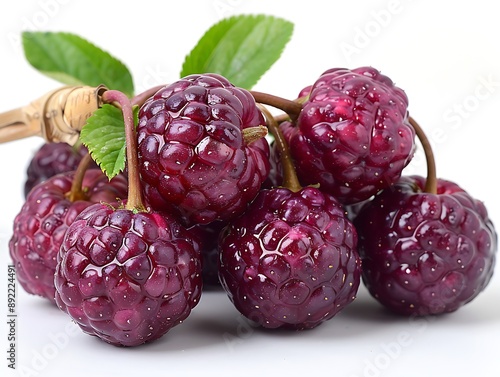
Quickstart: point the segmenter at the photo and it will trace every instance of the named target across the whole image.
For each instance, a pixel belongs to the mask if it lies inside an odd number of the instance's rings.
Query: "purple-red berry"
[[[53,176],[60,173],[76,170],[80,161],[88,152],[85,146],[81,145],[77,147],[64,143],[44,143],[34,154],[27,168],[27,177],[24,188],[25,198],[33,187]],[[98,166],[93,162],[90,168],[98,168]]]
[[[36,186],[30,191],[24,204],[14,220],[13,231],[9,244],[10,255],[16,267],[17,277],[22,287],[29,293],[41,296],[54,302],[54,274],[57,262],[57,255],[66,230],[81,211],[94,203],[102,202],[114,202],[119,199],[127,198],[127,181],[123,175],[119,175],[110,181],[100,170],[96,169],[86,170],[82,185],[86,196],[85,200],[72,201],[67,197],[71,190],[74,172],[62,173],[49,178]]]
[[[140,109],[138,131],[140,172],[143,180],[145,200],[155,209],[177,214],[185,225],[206,224],[216,220],[227,220],[242,213],[250,201],[254,199],[269,172],[269,146],[264,137],[247,145],[243,136],[243,130],[250,127],[263,126],[265,122],[250,92],[234,86],[222,76],[214,74],[188,76],[159,90]]]
[[[400,177],[403,169],[410,161],[415,150],[414,141],[415,132],[408,119],[408,100],[406,94],[387,77],[372,67],[363,67],[352,70],[344,69],[331,69],[323,73],[310,89],[302,90],[301,96],[309,92],[309,98],[305,102],[298,118],[296,127],[287,122],[281,126],[289,143],[291,154],[295,162],[298,176],[303,185],[320,184],[321,189],[336,197],[342,204],[350,204],[366,200],[380,190],[389,186]]]
[[[356,246],[358,236],[353,225],[344,215],[344,211],[336,199],[314,188],[308,187],[296,192],[283,188],[262,190],[243,216],[231,221],[221,235],[219,272],[222,284],[235,306],[242,314],[266,328],[276,328],[281,327],[301,330],[315,327],[334,316],[355,298],[360,281],[361,268]]]
[[[168,216],[152,212],[136,212],[125,209],[115,209],[108,205],[96,204],[82,212],[68,229],[60,249],[55,277],[56,301],[60,308],[71,316],[84,332],[117,346],[135,346],[155,340],[186,319],[199,301],[202,289],[201,266],[199,245],[177,221]]]
[[[424,192],[425,179],[420,176],[403,177],[392,187],[382,191],[358,213],[355,223],[359,233],[359,248],[363,269],[363,280],[369,291],[377,300],[395,313],[420,316],[452,312],[471,301],[484,290],[492,277],[497,247],[497,234],[483,203],[473,198],[455,183],[438,179],[437,195]]]

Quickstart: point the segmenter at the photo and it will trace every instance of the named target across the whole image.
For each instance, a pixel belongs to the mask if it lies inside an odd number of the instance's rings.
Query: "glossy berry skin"
[[[227,224],[226,222],[216,221],[209,224],[203,224],[188,228],[191,234],[197,237],[200,245],[202,265],[203,290],[213,289],[221,289],[218,270],[219,270],[219,259],[218,240],[221,232]]]
[[[497,247],[497,234],[483,203],[473,198],[456,184],[445,180],[438,180],[438,194],[424,193],[425,179],[417,176],[402,177],[391,189],[384,190],[359,212],[355,221],[360,236],[359,247],[363,268],[363,280],[369,291],[379,302],[397,314],[424,316],[452,312],[471,301],[487,286],[493,272]]]
[[[334,316],[355,298],[360,281],[360,260],[356,249],[357,234],[353,225],[345,218],[343,210],[336,199],[314,188],[308,187],[295,193],[285,188],[277,188],[261,191],[244,215],[231,222],[223,231],[220,242],[220,264],[219,271],[222,285],[237,309],[248,318],[266,328],[276,328],[280,327],[299,330],[313,328]]]
[[[27,168],[27,178],[24,189],[25,198],[31,189],[38,184],[55,175],[61,173],[76,170],[80,161],[88,152],[85,146],[73,147],[66,143],[44,143],[34,154]],[[98,168],[98,166],[93,162],[89,168]]]
[[[144,183],[144,197],[153,209],[176,213],[186,226],[209,223],[216,220],[226,220],[241,214],[247,205],[256,195],[269,172],[269,146],[264,138],[246,145],[241,131],[246,128],[266,124],[250,93],[243,89],[235,87],[222,76],[214,74],[188,76],[159,90],[140,108],[138,133],[140,173]]]
[[[366,200],[380,190],[391,185],[400,177],[403,169],[410,161],[414,152],[414,128],[409,124],[407,111],[408,101],[406,94],[387,77],[372,67],[362,67],[351,70],[338,68],[329,70],[323,73],[310,90],[310,97],[304,104],[295,127],[289,132],[284,130],[292,125],[286,122],[281,126],[283,132],[289,134],[287,138],[300,181],[303,185],[320,184],[321,189],[335,196],[342,204],[350,204]],[[300,95],[307,93],[306,88]]]
[[[10,255],[16,267],[17,278],[21,285],[28,293],[44,297],[54,302],[54,274],[57,262],[57,255],[66,230],[80,212],[94,203],[102,202],[113,202],[121,198],[126,198],[127,192],[127,180],[120,174],[110,181],[99,169],[91,169],[86,172],[83,181],[83,187],[86,192],[87,198],[71,202],[66,195],[70,192],[74,176],[74,172],[61,173],[49,178],[32,189],[14,221],[12,237],[9,242],[9,249]]]
[[[118,346],[136,346],[157,339],[187,318],[200,299],[202,287],[199,246],[181,225],[172,218],[153,212],[135,212],[124,209],[115,209],[107,205],[95,204],[82,212],[68,229],[60,249],[55,277],[56,301],[61,310],[69,314],[85,333],[96,336],[108,343]]]

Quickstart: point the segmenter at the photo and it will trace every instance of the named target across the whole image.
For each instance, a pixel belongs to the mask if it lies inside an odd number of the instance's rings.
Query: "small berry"
[[[171,217],[150,212],[137,212],[126,209],[115,209],[107,205],[95,204],[82,212],[68,229],[60,249],[55,277],[57,305],[72,317],[84,332],[117,346],[135,346],[157,339],[187,318],[191,311],[198,303],[202,291],[201,266],[199,246],[184,228]]]
[[[27,178],[24,189],[25,198],[33,187],[51,177],[57,174],[70,171],[75,171],[83,156],[89,153],[83,144],[78,147],[72,146],[66,143],[45,143],[39,148],[33,156],[27,168]],[[99,168],[94,162],[89,168]]]
[[[484,290],[492,277],[497,247],[497,234],[483,203],[473,198],[456,184],[445,180],[437,180],[437,194],[423,192],[426,179],[416,176],[402,178],[392,187],[382,191],[358,213],[355,223],[359,233],[359,250],[362,260],[363,280],[369,291],[378,301],[396,313],[406,315],[428,315],[452,312],[471,301]]]
[[[291,154],[295,162],[298,177],[303,185],[320,184],[321,189],[333,195],[343,204],[352,204],[369,198],[380,190],[389,186],[399,178],[403,169],[411,160],[415,147],[414,140],[415,132],[408,120],[408,100],[406,94],[387,77],[371,67],[363,67],[352,70],[344,69],[331,69],[323,73],[310,89],[309,98],[305,102],[297,120],[297,126],[287,130],[292,125],[285,121],[281,126],[290,147]],[[309,90],[305,88],[300,95],[306,95]]]
[[[176,213],[186,226],[209,223],[216,220],[227,220],[242,213],[250,201],[254,199],[269,172],[269,146],[265,138],[246,144],[243,135],[244,129],[265,125],[263,117],[250,93],[243,89],[235,87],[219,74],[205,74],[188,76],[159,90],[141,108],[139,113],[138,140],[140,171],[143,182],[144,197],[153,209]]]
[[[242,314],[266,328],[276,328],[281,327],[301,330],[315,327],[334,316],[355,298],[360,281],[360,263],[356,248],[357,234],[352,224],[345,218],[343,209],[335,198],[309,186],[297,192],[284,188],[262,190],[243,216],[231,221],[221,235],[220,248],[220,274],[221,282],[235,306]]]
[[[74,172],[62,173],[49,178],[32,189],[28,195],[26,201],[14,220],[13,233],[9,243],[10,255],[16,266],[17,277],[22,287],[29,293],[41,296],[54,302],[54,274],[57,262],[56,258],[66,230],[82,210],[93,204],[101,201],[110,202],[125,198],[127,194],[127,181],[123,175],[119,175],[110,181],[100,170],[96,169],[86,170],[82,186],[86,196],[85,200],[70,201],[68,194],[71,190],[74,176]]]

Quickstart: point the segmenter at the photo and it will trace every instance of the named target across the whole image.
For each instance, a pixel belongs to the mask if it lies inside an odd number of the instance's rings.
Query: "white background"
[[[254,89],[292,98],[327,68],[370,65],[380,70],[406,91],[410,101],[410,112],[426,130],[435,150],[439,176],[456,182],[475,197],[484,201],[494,222],[500,225],[500,208],[496,175],[498,171],[500,76],[500,24],[494,2],[479,0],[473,2],[388,0],[366,1],[261,1],[219,0],[174,2],[142,0],[138,2],[115,1],[31,0],[11,2],[0,14],[0,112],[23,105],[57,87],[58,83],[39,74],[26,63],[19,42],[21,30],[46,30],[74,32],[92,41],[125,62],[133,74],[137,91],[178,79],[183,58],[208,28],[223,17],[241,13],[265,13],[283,17],[295,23],[294,34],[281,59],[259,82]],[[17,313],[17,372],[7,369],[7,266],[10,261],[7,244],[11,235],[12,223],[23,202],[22,190],[28,160],[43,140],[34,138],[0,145],[0,323],[0,375],[65,376],[124,376],[140,374],[222,376],[233,374],[240,376],[281,374],[287,376],[321,375],[326,376],[491,376],[498,372],[498,341],[500,334],[500,273],[496,273],[489,286],[477,299],[453,314],[418,322],[389,315],[361,288],[357,300],[336,317],[314,330],[306,332],[269,332],[249,327],[222,292],[207,292],[186,322],[152,344],[129,349],[113,347],[80,332],[66,315],[40,298],[25,294],[18,283]],[[425,166],[420,149],[405,173],[425,174]]]

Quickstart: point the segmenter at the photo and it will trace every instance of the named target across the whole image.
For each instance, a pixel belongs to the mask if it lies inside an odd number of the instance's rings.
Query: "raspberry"
[[[137,212],[125,209],[114,209],[107,205],[95,204],[82,212],[68,229],[58,256],[58,264],[55,275],[56,301],[60,308],[71,316],[85,333],[96,336],[111,344],[119,346],[135,346],[157,339],[186,319],[199,300],[202,287],[199,245],[191,239],[189,233],[172,218],[152,212]]]
[[[27,170],[27,178],[24,189],[25,198],[33,187],[51,177],[57,174],[70,171],[75,171],[83,156],[88,153],[86,148],[83,144],[78,147],[73,147],[66,143],[45,143],[36,151],[29,164]],[[94,162],[89,168],[99,168]]]
[[[362,260],[363,280],[371,294],[381,303],[396,313],[407,315],[426,315],[452,312],[474,299],[487,285],[493,273],[497,243],[497,235],[483,203],[473,198],[456,184],[445,180],[437,180],[437,194],[424,193],[425,179],[417,176],[403,177],[391,188],[383,190],[368,204],[361,209],[355,221],[359,234],[359,250]]]
[[[334,316],[355,298],[360,281],[361,268],[356,248],[357,234],[352,224],[345,218],[343,209],[335,198],[314,188],[308,187],[296,192],[281,188],[261,191],[244,215],[230,222],[221,235],[220,248],[220,274],[221,282],[235,306],[242,314],[266,328],[276,328],[281,327],[301,330],[315,327]]]
[[[243,89],[235,87],[221,76],[214,74],[188,76],[159,90],[140,108],[138,129],[139,161],[145,199],[154,209],[176,214],[186,226],[209,223],[216,220],[227,220],[241,214],[256,195],[269,172],[269,146],[264,138],[246,145],[242,133],[244,129],[266,124],[250,93]]]
[[[283,131],[287,137],[300,181],[304,185],[319,183],[323,191],[329,192],[344,204],[351,204],[367,199],[380,190],[389,186],[399,178],[403,169],[412,158],[415,146],[414,141],[415,132],[409,122],[407,113],[408,99],[404,92],[393,84],[390,79],[371,67],[362,67],[353,70],[341,69],[331,69],[322,74],[311,88],[309,98],[304,104],[297,121],[297,126],[290,132]],[[307,88],[300,92],[302,96],[308,92]],[[286,123],[282,127],[290,127]]]
[[[81,211],[92,204],[102,201],[107,202],[113,202],[120,198],[125,198],[127,194],[127,181],[121,174],[110,181],[99,169],[91,169],[86,171],[83,182],[83,186],[87,196],[86,200],[70,201],[66,195],[70,192],[74,176],[74,172],[61,173],[50,178],[34,187],[30,192],[24,204],[14,220],[13,233],[9,243],[10,255],[16,266],[17,277],[22,287],[29,293],[41,296],[54,302],[54,274],[56,266],[56,257],[67,228]]]

